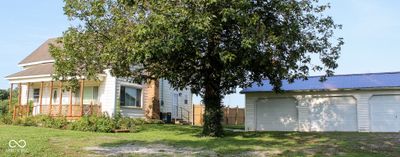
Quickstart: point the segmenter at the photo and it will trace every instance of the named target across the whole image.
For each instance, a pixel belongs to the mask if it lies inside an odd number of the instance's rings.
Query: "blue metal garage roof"
[[[372,89],[387,88],[400,87],[400,72],[390,72],[388,73],[375,73],[359,74],[341,75],[337,75],[330,77],[324,82],[319,82],[320,76],[311,76],[308,80],[302,81],[304,80],[296,80],[294,83],[290,84],[286,81],[282,81],[282,90],[287,91],[322,91],[327,90],[350,89]],[[241,93],[262,92],[272,92],[272,87],[267,79],[263,81],[264,86],[258,86],[255,82],[252,87],[246,88],[241,91]]]

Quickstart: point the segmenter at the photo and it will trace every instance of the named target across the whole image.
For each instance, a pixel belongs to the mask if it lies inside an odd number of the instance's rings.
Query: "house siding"
[[[101,104],[103,114],[104,113],[106,113],[111,116],[115,114],[116,98],[116,85],[117,81],[115,77],[111,76],[109,70],[105,70],[106,76],[103,81],[101,81],[99,88],[99,100]]]
[[[99,82],[91,81],[85,81],[85,86],[98,86],[98,100],[101,107],[103,113],[107,113],[109,116],[113,116],[117,109],[117,105],[119,105],[120,91],[121,86],[131,86],[143,89],[142,90],[142,105],[147,102],[151,100],[147,86],[147,84],[143,85],[129,82],[124,79],[113,77],[107,69],[104,76],[102,76]],[[159,89],[160,99],[164,102],[160,110],[162,112],[172,112],[173,94],[181,94],[178,98],[178,105],[183,108],[189,112],[189,121],[192,121],[193,114],[192,103],[192,95],[190,89],[178,90],[174,90],[169,83],[165,80],[160,80],[160,85]],[[27,102],[27,92],[29,92],[29,101],[33,101],[33,92],[35,88],[40,88],[41,82],[40,80],[34,80],[38,82],[31,83],[28,91],[26,83],[28,81],[19,81],[22,83],[21,88],[21,104],[25,105]],[[145,118],[144,114],[145,112],[143,107],[139,108],[133,108],[119,107],[118,109],[122,115],[131,117],[136,118]],[[43,88],[42,105],[48,105],[50,100],[50,81],[44,82]],[[64,90],[62,98],[62,102],[64,106],[70,105],[69,98],[69,91]],[[38,102],[34,104],[33,114],[35,115],[40,113],[40,106]],[[72,98],[72,104],[79,104],[79,92],[77,96],[74,92]],[[54,81],[53,89],[54,88],[58,90],[59,85],[57,81]],[[59,100],[53,103],[53,105],[59,105]],[[178,112],[178,117],[172,117],[175,118],[179,118],[182,112]],[[187,112],[185,110],[183,113],[186,118]],[[188,101],[185,105],[185,97],[187,97]],[[65,106],[63,109],[67,109]],[[57,98],[59,95],[57,93]]]
[[[400,90],[392,90],[374,90],[352,91],[343,91],[321,92],[296,92],[283,94],[265,93],[246,93],[245,98],[246,108],[245,112],[246,116],[246,120],[245,125],[247,131],[252,131],[256,130],[256,110],[255,105],[258,100],[267,98],[284,97],[292,97],[297,100],[298,118],[298,131],[311,131],[309,127],[310,123],[308,118],[310,113],[311,108],[310,101],[313,99],[318,99],[318,97],[353,97],[356,104],[357,118],[357,131],[362,132],[369,132],[371,128],[370,127],[370,106],[369,101],[371,97],[378,95],[396,95],[400,94]]]
[[[355,96],[357,100],[357,112],[358,128],[360,132],[368,132],[370,129],[370,120],[369,104],[369,100],[372,96],[372,94],[366,93],[364,94],[356,94]]]
[[[192,121],[193,114],[192,111],[192,95],[190,89],[176,90],[173,89],[167,80],[160,79],[160,84],[159,82],[160,88],[160,101],[163,101],[163,105],[161,107],[161,112],[171,112],[172,114],[173,102],[173,96],[174,94],[178,94],[178,106],[183,108],[188,111],[189,111],[189,120]],[[188,99],[188,103],[186,104],[184,103],[185,97],[186,95]],[[178,112],[178,116],[176,117],[171,117],[173,118],[177,118],[181,116],[181,112],[179,110]],[[185,117],[187,113],[186,113],[182,112],[184,115]],[[180,97],[179,94],[179,93],[181,93]]]
[[[259,98],[255,97],[251,95],[247,95],[246,93],[245,100],[245,105],[246,103],[245,112],[245,129],[248,131],[255,131],[256,129],[256,124],[255,126],[256,118],[256,106],[255,108],[256,102]]]
[[[125,116],[133,118],[144,118],[144,111],[143,106],[145,103],[147,95],[146,86],[147,85],[142,85],[134,83],[131,83],[121,78],[118,78],[116,82],[116,89],[115,94],[116,92],[116,105],[121,105],[119,104],[120,96],[120,92],[121,86],[125,86],[138,88],[142,89],[142,107],[140,108],[125,107],[121,106],[119,108],[119,110],[123,117],[124,116]]]

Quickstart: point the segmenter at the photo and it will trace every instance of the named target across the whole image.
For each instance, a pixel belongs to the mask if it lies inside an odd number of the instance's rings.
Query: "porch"
[[[12,96],[13,92],[10,92],[9,105],[9,111],[13,113],[13,118],[34,115],[48,115],[54,117],[62,116],[68,119],[77,119],[85,115],[97,115],[102,113],[101,105],[98,100],[99,82],[94,81],[80,80],[79,85],[79,89],[75,91],[64,89],[63,82],[57,81],[27,82],[11,83],[10,91],[14,91],[14,87],[16,84],[18,91],[17,102],[12,100]]]

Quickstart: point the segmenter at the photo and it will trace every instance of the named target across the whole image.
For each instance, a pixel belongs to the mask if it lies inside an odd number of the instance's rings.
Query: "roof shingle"
[[[53,38],[49,39],[39,47],[35,50],[29,55],[22,60],[19,64],[27,64],[36,62],[45,61],[54,60],[49,51],[50,44],[56,44],[56,39],[58,38]]]
[[[53,63],[50,63],[46,64],[42,64],[30,67],[26,69],[16,73],[10,75],[5,78],[8,78],[21,77],[32,76],[45,75],[49,75],[53,74]]]

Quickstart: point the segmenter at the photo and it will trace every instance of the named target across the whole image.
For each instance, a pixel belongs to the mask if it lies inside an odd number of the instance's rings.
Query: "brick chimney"
[[[146,84],[145,88],[144,99],[144,107],[145,117],[148,119],[160,119],[159,115],[160,113],[159,93],[159,81],[157,80],[151,80]]]

